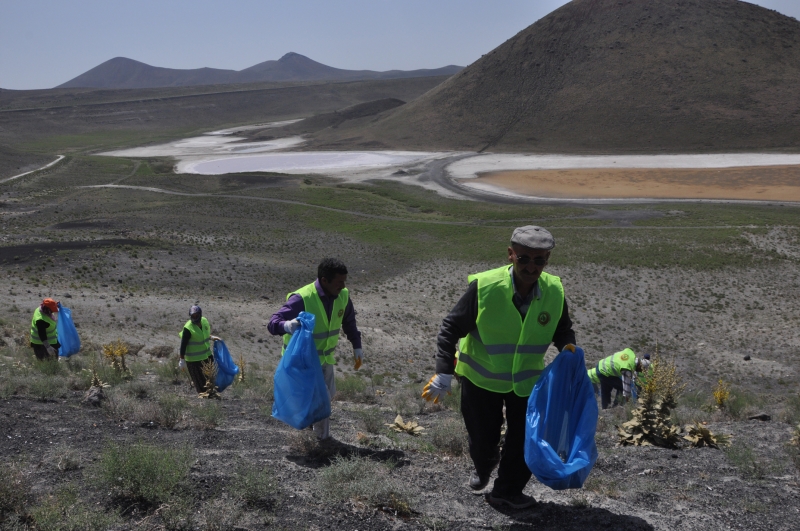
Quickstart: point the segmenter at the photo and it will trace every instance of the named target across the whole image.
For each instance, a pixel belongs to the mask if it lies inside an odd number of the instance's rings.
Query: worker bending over
[[[601,404],[602,409],[607,409],[611,403],[611,391],[616,390],[614,405],[620,402],[624,402],[631,397],[631,389],[634,371],[638,373],[646,371],[650,364],[650,360],[637,358],[632,349],[627,348],[599,361],[596,367],[588,370],[588,375],[591,381],[599,381],[600,386]],[[620,392],[623,397],[620,399]]]

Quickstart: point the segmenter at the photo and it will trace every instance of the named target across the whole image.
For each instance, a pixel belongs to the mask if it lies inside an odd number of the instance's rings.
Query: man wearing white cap
[[[520,509],[531,506],[536,501],[522,492],[532,474],[524,461],[525,423],[528,398],[544,366],[544,355],[552,342],[561,351],[566,345],[576,343],[560,278],[543,272],[556,242],[550,232],[536,225],[514,229],[508,251],[510,265],[469,276],[469,288],[443,321],[437,340],[436,373],[425,386],[423,398],[436,401],[450,392],[452,374],[460,375],[461,391],[461,408],[469,438],[469,451],[475,467],[468,484],[473,490],[482,490],[487,486],[493,469],[499,464],[497,478],[486,498],[490,503]],[[507,427],[502,452],[498,451],[504,415]],[[459,353],[456,361],[457,344]]]

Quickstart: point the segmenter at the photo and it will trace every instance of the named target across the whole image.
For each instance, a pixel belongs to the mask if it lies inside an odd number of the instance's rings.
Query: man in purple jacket
[[[343,330],[353,347],[354,368],[358,370],[363,360],[363,353],[360,332],[357,327],[355,310],[349,296],[349,292],[345,286],[348,272],[346,266],[339,260],[329,258],[322,261],[318,267],[318,277],[316,281],[288,294],[286,303],[272,316],[267,326],[271,335],[284,335],[284,349],[288,344],[290,336],[301,327],[297,317],[302,310],[314,314],[315,324],[313,335],[330,398],[332,399],[336,392],[334,367],[336,363],[334,354],[339,338],[339,329]],[[313,428],[318,438],[324,440],[330,438],[329,417],[314,424]]]

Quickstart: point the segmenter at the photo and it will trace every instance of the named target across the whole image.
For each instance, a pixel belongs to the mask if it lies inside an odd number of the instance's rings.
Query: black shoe
[[[497,494],[492,492],[486,494],[486,499],[490,504],[497,505],[505,505],[515,509],[524,509],[530,507],[536,503],[534,498],[521,493],[516,495]]]
[[[473,471],[470,476],[469,483],[470,488],[477,491],[482,490],[486,487],[491,477],[491,473],[487,474],[483,476],[479,474],[475,471]]]

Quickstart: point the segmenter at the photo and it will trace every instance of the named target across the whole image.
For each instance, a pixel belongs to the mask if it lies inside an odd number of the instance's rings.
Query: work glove
[[[53,356],[53,357],[57,356],[57,352],[56,352],[55,348],[50,345],[47,345],[46,348],[47,351],[49,356]]]
[[[363,360],[363,352],[362,348],[355,348],[353,353],[354,363],[354,370],[358,370],[362,364]]]
[[[451,394],[451,385],[452,375],[448,374],[436,373],[425,386],[421,396],[427,401],[433,400],[434,403],[438,403],[440,399],[444,397],[445,394]]]
[[[186,367],[186,363],[184,359],[185,358],[180,358],[178,368],[183,371]]]
[[[297,318],[289,321],[285,321],[283,325],[285,333],[291,335],[300,328],[300,324]]]
[[[210,338],[213,341],[219,341],[222,339],[217,336],[211,335]]]
[[[584,352],[582,348],[573,344],[568,344],[563,348],[562,352],[566,351],[570,351],[581,356],[584,356]]]

